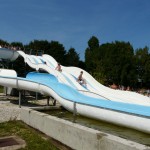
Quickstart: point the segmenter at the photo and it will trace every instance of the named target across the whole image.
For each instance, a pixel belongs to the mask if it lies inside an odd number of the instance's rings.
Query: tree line
[[[147,47],[141,48],[134,50],[132,46],[129,42],[116,41],[111,43],[100,44],[98,39],[94,36],[93,35],[88,42],[88,47],[85,51],[85,62],[87,71],[91,73],[97,80],[106,85],[116,84],[117,85],[121,85],[126,87],[129,86],[133,88],[139,88],[141,87],[150,88],[150,57],[149,48]]]
[[[132,46],[129,42],[117,41],[110,43],[100,44],[99,40],[96,36],[92,36],[87,43],[88,46],[85,50],[85,61],[80,60],[79,54],[77,53],[75,49],[71,47],[69,50],[65,50],[65,46],[57,41],[37,40],[31,41],[28,45],[24,45],[20,42],[15,42],[9,43],[3,40],[0,40],[0,45],[6,46],[10,48],[11,47],[23,50],[26,53],[31,54],[40,55],[44,53],[53,56],[57,61],[63,65],[68,66],[74,66],[79,67],[87,71],[97,80],[103,84],[110,85],[114,83],[117,85],[121,85],[126,87],[129,86],[135,88],[141,87],[150,88],[150,55],[148,47],[141,48],[134,50]],[[14,63],[13,67],[16,69],[20,68],[20,74],[22,74],[24,68],[18,67],[18,62],[20,66],[21,65],[20,61],[23,61],[22,58],[18,58]],[[29,67],[27,67],[29,71]]]
[[[10,43],[6,42],[8,41],[0,40],[0,44],[3,48],[4,47],[15,50],[21,50],[28,54],[38,55],[47,54],[51,55],[52,56],[60,63],[64,65],[71,66],[80,66],[80,62],[82,65],[82,61],[80,59],[79,55],[74,48],[71,47],[68,51],[67,51],[63,45],[57,41],[50,41],[50,42],[46,40],[36,40],[32,41],[28,44],[27,45],[23,45],[23,43],[19,42],[14,42]]]

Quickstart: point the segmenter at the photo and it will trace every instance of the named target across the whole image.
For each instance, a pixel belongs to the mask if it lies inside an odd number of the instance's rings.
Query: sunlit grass
[[[25,148],[19,149],[22,150],[58,150],[58,148],[52,144],[49,138],[43,138],[44,135],[43,135],[37,131],[23,123],[24,122],[18,121],[8,121],[10,122],[0,123],[0,137],[7,136],[15,135],[20,137],[21,138],[26,141],[27,146]]]

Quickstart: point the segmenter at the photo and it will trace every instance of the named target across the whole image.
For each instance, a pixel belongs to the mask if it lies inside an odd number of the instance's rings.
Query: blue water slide
[[[149,106],[145,106],[133,104],[124,103],[112,101],[102,99],[92,98],[82,94],[78,92],[78,91],[71,87],[61,83],[59,83],[56,77],[52,75],[44,73],[38,73],[32,72],[34,73],[30,73],[26,76],[26,80],[37,82],[39,83],[47,86],[57,93],[60,96],[66,100],[79,103],[86,105],[89,105],[95,107],[101,108],[108,109],[121,112],[137,115],[145,116],[146,117],[150,117],[150,108]]]

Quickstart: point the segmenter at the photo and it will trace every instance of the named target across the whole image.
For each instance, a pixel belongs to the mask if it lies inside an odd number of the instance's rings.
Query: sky
[[[84,56],[85,50],[88,46],[88,42],[91,37],[94,36],[98,38],[100,44],[109,43],[113,42],[118,41],[130,42],[134,49],[143,48],[147,45],[150,49],[150,0],[0,0],[0,39],[4,40],[8,42],[21,42],[25,45],[34,40],[38,40],[59,41],[65,48],[65,50],[69,50],[71,47],[74,48],[79,55],[81,60],[84,60]]]

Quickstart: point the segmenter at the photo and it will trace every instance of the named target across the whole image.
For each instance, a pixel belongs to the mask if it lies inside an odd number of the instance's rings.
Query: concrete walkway
[[[4,102],[0,101],[0,123],[3,122],[11,120],[19,120],[20,118],[20,108],[17,106],[10,104],[10,102]]]
[[[15,119],[19,120],[20,118],[20,107],[19,109],[18,105],[14,104],[10,102],[10,101],[13,99],[8,96],[6,96],[2,93],[0,93],[0,123],[3,122],[11,120],[17,120]]]
[[[11,120],[20,120],[20,114],[22,106],[23,107],[32,107],[43,106],[47,105],[47,100],[45,99],[40,100],[36,100],[32,98],[31,104],[30,101],[26,104],[21,106],[21,108],[20,107],[19,109],[18,101],[18,97],[7,96],[2,93],[0,93],[0,123],[3,122],[5,122]]]

